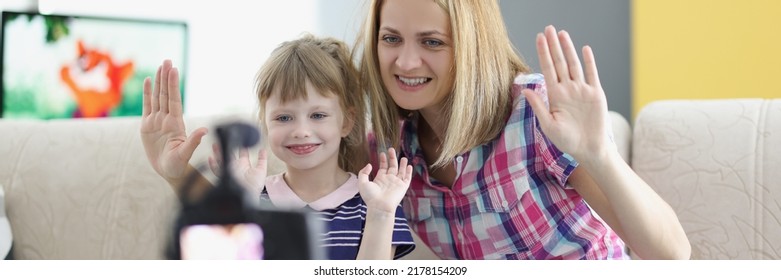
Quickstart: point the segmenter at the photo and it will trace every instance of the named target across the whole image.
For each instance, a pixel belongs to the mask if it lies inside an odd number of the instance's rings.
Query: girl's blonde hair
[[[339,167],[346,171],[357,173],[366,163],[367,158],[365,140],[365,105],[363,95],[360,91],[357,72],[351,58],[350,50],[344,42],[333,38],[318,38],[310,34],[306,34],[299,39],[282,43],[273,51],[270,57],[262,67],[257,76],[255,85],[261,111],[260,116],[261,122],[265,123],[264,119],[265,104],[275,90],[281,94],[280,98],[283,103],[288,101],[307,98],[306,81],[310,82],[319,93],[327,98],[327,93],[336,94],[346,122],[353,122],[353,128],[347,136],[342,138],[339,150]]]
[[[512,99],[510,92],[515,76],[530,70],[517,53],[508,36],[498,4],[495,0],[433,0],[449,15],[450,21],[454,55],[452,72],[454,76],[453,92],[446,99],[445,111],[441,112],[445,117],[447,132],[442,144],[440,155],[432,166],[441,167],[449,163],[452,158],[477,146],[488,142],[497,137],[503,129],[512,108]],[[379,147],[398,146],[400,138],[400,129],[399,119],[406,116],[410,113],[397,106],[384,87],[378,66],[377,48],[380,13],[384,0],[372,0],[363,28],[363,32],[357,39],[353,55],[360,59],[361,86],[369,96],[373,132]]]

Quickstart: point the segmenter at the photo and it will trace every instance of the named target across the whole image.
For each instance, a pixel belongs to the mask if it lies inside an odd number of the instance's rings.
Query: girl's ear
[[[343,123],[341,133],[341,137],[347,137],[353,129],[355,124],[355,110],[351,108],[347,110],[346,110],[344,115],[343,118]]]

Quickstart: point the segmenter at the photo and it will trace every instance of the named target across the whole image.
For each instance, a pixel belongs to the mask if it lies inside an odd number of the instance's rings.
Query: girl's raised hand
[[[373,181],[368,180],[373,166],[369,164],[358,173],[359,187],[359,191],[367,207],[393,214],[403,198],[410,184],[412,175],[412,166],[407,164],[407,159],[403,156],[400,161],[398,160],[394,148],[389,148],[387,157],[385,153],[380,153],[380,157],[379,169]]]
[[[584,58],[585,72],[581,64],[569,34],[565,31],[556,32],[554,26],[549,26],[544,29],[544,34],[538,34],[536,42],[537,52],[546,84],[549,106],[546,106],[542,98],[533,91],[528,89],[523,92],[536,115],[545,134],[559,149],[574,156],[579,162],[593,158],[603,152],[610,144],[607,131],[607,105],[605,95],[600,83],[593,53],[589,45],[582,48]]]
[[[179,87],[179,74],[177,69],[173,68],[171,60],[165,60],[159,68],[155,76],[154,89],[150,78],[145,79],[143,85],[143,107],[140,134],[147,157],[155,171],[164,178],[170,182],[181,180],[185,176],[185,172],[194,151],[201,141],[202,137],[207,133],[207,129],[203,127],[195,130],[188,138],[186,133],[183,118],[182,102]]]
[[[267,174],[267,164],[268,162],[266,149],[261,148],[258,152],[256,166],[253,167],[249,157],[249,151],[245,148],[239,149],[239,155],[238,159],[234,158],[231,160],[232,164],[229,168],[234,178],[253,195],[254,198],[258,198],[265,183],[265,179]],[[222,156],[218,144],[213,144],[213,155],[208,158],[209,165],[213,173],[218,176],[221,176]]]

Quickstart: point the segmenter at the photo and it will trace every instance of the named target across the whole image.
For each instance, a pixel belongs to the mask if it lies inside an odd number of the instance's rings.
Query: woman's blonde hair
[[[454,76],[453,92],[446,99],[445,111],[441,113],[445,116],[447,132],[442,144],[439,157],[433,164],[434,168],[443,166],[456,156],[497,137],[504,127],[512,107],[512,99],[510,92],[515,76],[530,70],[517,53],[508,36],[498,4],[495,0],[434,0],[449,16],[450,20],[454,57],[452,72]],[[360,59],[361,86],[369,96],[373,132],[379,147],[398,146],[400,138],[400,118],[407,116],[408,112],[396,105],[383,84],[378,66],[379,62],[377,53],[378,33],[380,25],[380,14],[384,0],[372,0],[362,32],[357,39],[353,55]]]
[[[328,93],[335,94],[338,98],[345,120],[353,123],[353,128],[347,136],[342,138],[339,150],[339,165],[343,170],[356,173],[366,164],[367,158],[365,140],[365,133],[366,121],[364,99],[359,87],[357,72],[351,58],[349,47],[342,41],[332,38],[318,38],[310,34],[305,34],[299,39],[282,43],[272,52],[270,57],[258,72],[255,85],[261,111],[260,118],[263,123],[266,102],[276,90],[281,94],[280,98],[283,103],[294,100],[307,98],[306,85],[307,80],[322,95],[327,97]]]

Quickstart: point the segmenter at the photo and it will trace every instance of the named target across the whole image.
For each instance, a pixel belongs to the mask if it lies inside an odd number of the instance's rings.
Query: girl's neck
[[[332,164],[324,164],[308,169],[303,170],[292,168],[288,166],[287,170],[283,176],[284,180],[291,189],[299,198],[308,203],[313,202],[333,192],[346,182],[350,177],[349,173],[339,168],[337,163]]]

